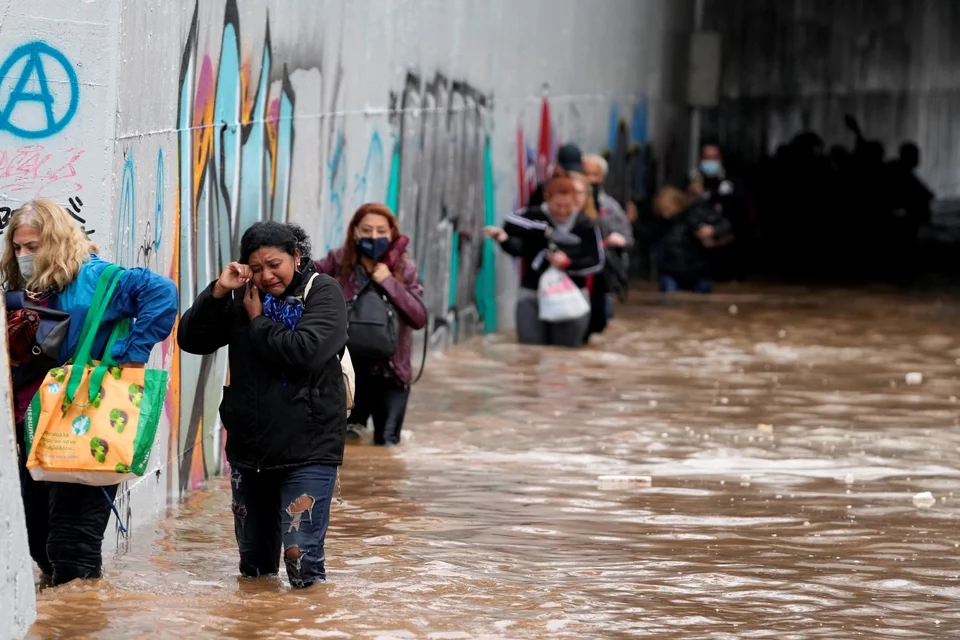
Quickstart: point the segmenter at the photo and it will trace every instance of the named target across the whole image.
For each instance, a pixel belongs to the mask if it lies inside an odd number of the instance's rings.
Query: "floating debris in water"
[[[773,425],[769,424],[760,423],[756,427],[758,431],[766,433],[772,433],[774,429]]]
[[[936,500],[931,492],[922,492],[913,496],[913,501],[914,505],[920,508],[930,508],[936,504]]]
[[[854,483],[855,479],[853,475],[848,473],[845,477],[845,484],[850,485]]]
[[[652,477],[639,475],[603,475],[598,477],[599,487],[603,489],[610,489],[634,487],[648,487],[652,485]]]
[[[739,310],[737,306],[738,305],[731,305],[728,309],[728,311],[731,316],[735,316],[738,314]]]
[[[922,373],[918,372],[911,372],[905,375],[905,380],[908,385],[919,385],[923,383],[924,378]]]

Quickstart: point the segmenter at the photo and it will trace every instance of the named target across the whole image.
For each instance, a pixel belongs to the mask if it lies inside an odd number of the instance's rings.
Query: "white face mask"
[[[26,255],[17,257],[18,266],[23,279],[28,281],[33,275],[35,254]]]

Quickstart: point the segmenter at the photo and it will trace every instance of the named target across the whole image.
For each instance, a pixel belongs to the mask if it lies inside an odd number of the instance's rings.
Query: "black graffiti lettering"
[[[12,210],[8,207],[0,207],[0,234],[4,233],[3,232],[9,224],[12,213]]]
[[[424,82],[419,73],[409,72],[402,93],[391,93],[391,122],[399,130],[400,158],[400,176],[398,214],[402,231],[412,239],[413,254],[419,262],[421,276],[426,286],[424,300],[437,341],[458,340],[480,332],[480,325],[475,296],[475,287],[482,262],[483,237],[482,232],[485,218],[484,161],[492,99],[465,82],[451,80],[439,72],[430,82]]]

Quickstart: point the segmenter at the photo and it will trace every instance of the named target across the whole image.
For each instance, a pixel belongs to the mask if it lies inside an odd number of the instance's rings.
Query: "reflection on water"
[[[343,475],[343,505],[335,505],[328,545],[330,583],[305,591],[292,591],[279,579],[239,580],[226,480],[192,495],[171,518],[138,530],[129,553],[112,561],[105,581],[42,591],[34,638],[541,638],[636,636],[718,638],[947,638],[960,631],[960,486],[959,339],[960,304],[931,296],[786,290],[666,301],[641,293],[593,348],[579,352],[520,348],[499,337],[472,342],[433,359],[412,397],[408,442],[398,451],[351,445]],[[599,487],[598,475],[652,475],[652,487]],[[911,496],[925,490],[935,494],[936,506],[918,509]],[[909,372],[923,373],[922,385],[905,384]]]

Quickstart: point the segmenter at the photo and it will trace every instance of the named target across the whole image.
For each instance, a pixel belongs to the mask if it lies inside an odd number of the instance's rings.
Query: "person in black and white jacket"
[[[489,227],[485,230],[488,236],[496,240],[504,251],[521,260],[520,290],[517,303],[516,320],[519,343],[526,344],[581,347],[590,316],[563,322],[544,322],[539,319],[538,287],[541,276],[551,266],[566,272],[589,300],[586,290],[586,277],[603,272],[604,252],[600,232],[594,223],[582,212],[577,211],[575,185],[569,177],[555,177],[546,184],[544,191],[545,203],[520,210],[507,216],[503,228]]]

